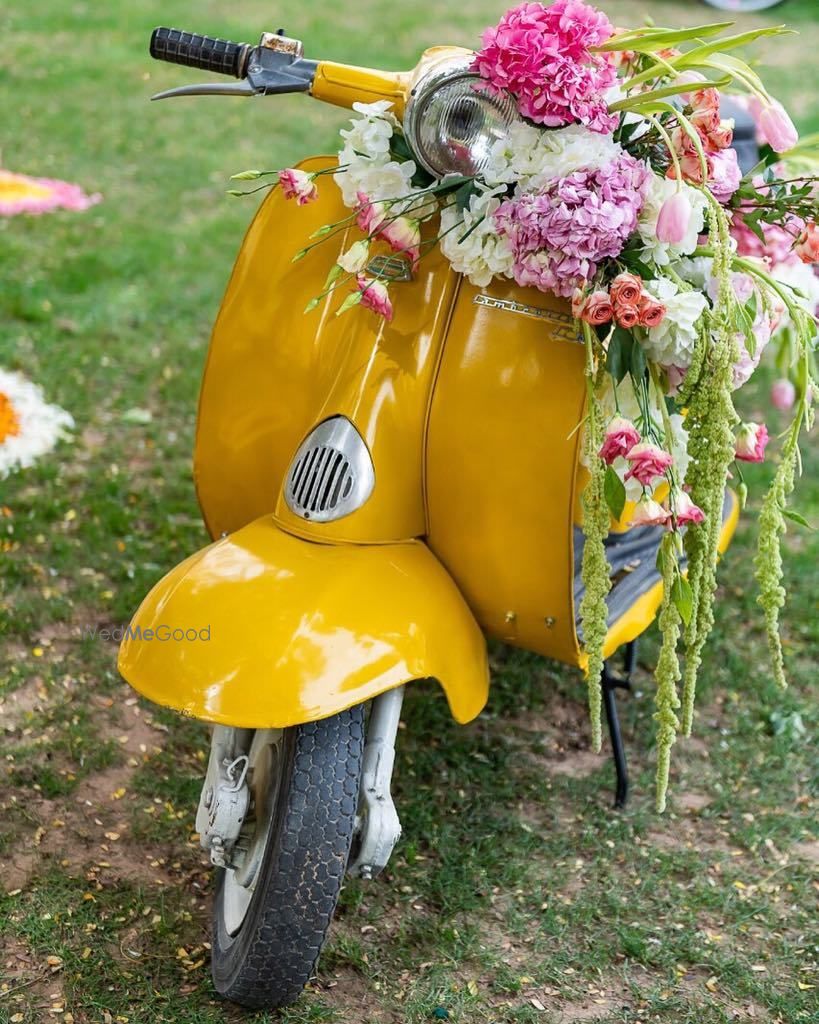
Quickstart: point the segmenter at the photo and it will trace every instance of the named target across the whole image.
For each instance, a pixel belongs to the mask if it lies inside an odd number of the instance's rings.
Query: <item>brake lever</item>
[[[309,91],[314,79],[318,62],[303,58],[303,46],[301,42],[280,34],[263,33],[259,45],[249,51],[246,65],[247,71],[245,78],[238,82],[214,81],[179,87],[155,94],[151,99],[158,100],[179,96],[224,95],[249,97],[259,95],[268,95]]]

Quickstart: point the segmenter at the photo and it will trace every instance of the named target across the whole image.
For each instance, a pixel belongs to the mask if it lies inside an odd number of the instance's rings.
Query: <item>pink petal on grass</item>
[[[101,194],[86,195],[79,186],[55,179],[37,178],[14,173],[0,168],[0,216],[13,216],[19,214],[41,214],[61,208],[76,211],[85,210],[101,201]]]

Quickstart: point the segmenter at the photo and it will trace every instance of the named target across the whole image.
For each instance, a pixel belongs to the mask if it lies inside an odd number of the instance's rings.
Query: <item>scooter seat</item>
[[[644,630],[654,618],[662,600],[661,578],[656,566],[657,553],[663,534],[662,529],[655,526],[639,526],[620,533],[611,533],[605,541],[606,553],[610,567],[611,589],[607,597],[609,632],[613,631],[629,617],[638,602],[642,603],[640,618]],[[582,640],[579,608],[584,592],[581,569],[585,537],[580,527],[574,527],[574,598],[578,637]],[[738,514],[738,499],[733,492],[727,490],[723,510],[723,520],[719,551],[724,551],[731,539]],[[634,639],[638,633],[623,640]],[[684,558],[680,565],[686,566]]]

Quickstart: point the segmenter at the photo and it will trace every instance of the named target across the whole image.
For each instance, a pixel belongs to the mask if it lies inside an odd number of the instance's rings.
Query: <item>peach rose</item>
[[[613,307],[608,293],[603,290],[597,290],[589,296],[581,313],[581,319],[594,326],[610,322],[613,315]]]
[[[636,275],[624,272],[617,275],[611,283],[609,291],[611,300],[615,307],[621,304],[636,305],[642,293],[642,280]]]
[[[640,320],[640,313],[638,305],[621,304],[615,307],[615,319],[618,325],[626,329],[630,329],[639,324]]]
[[[661,303],[655,300],[646,294],[641,299],[639,306],[639,325],[646,328],[653,328],[658,326],[664,319],[668,309]]]

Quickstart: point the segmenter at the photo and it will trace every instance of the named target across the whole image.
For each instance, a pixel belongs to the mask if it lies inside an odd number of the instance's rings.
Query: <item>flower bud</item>
[[[775,152],[783,153],[793,148],[798,142],[798,133],[791,119],[784,108],[777,100],[764,107],[760,114],[759,125],[762,135]]]
[[[775,408],[781,411],[786,411],[792,408],[794,404],[796,396],[796,391],[795,387],[791,381],[787,379],[778,379],[773,384],[771,390],[771,402]]]
[[[677,191],[662,204],[657,223],[656,230],[657,239],[661,242],[673,245],[678,245],[684,240],[689,228],[692,212],[691,204],[687,197],[682,191]]]

